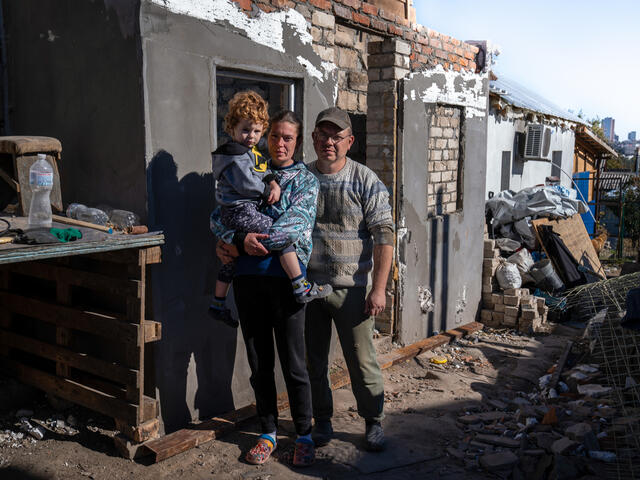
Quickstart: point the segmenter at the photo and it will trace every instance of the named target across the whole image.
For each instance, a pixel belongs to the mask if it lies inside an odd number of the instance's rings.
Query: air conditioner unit
[[[531,124],[527,126],[524,153],[523,157],[526,159],[535,159],[550,160],[550,150],[551,130],[552,129],[541,124]]]

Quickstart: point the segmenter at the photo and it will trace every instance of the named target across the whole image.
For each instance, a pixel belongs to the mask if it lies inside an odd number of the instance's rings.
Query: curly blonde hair
[[[239,92],[235,94],[229,102],[229,110],[225,117],[225,131],[231,135],[234,127],[243,119],[248,119],[256,123],[262,124],[265,131],[269,125],[268,104],[259,94],[250,90],[249,91]]]

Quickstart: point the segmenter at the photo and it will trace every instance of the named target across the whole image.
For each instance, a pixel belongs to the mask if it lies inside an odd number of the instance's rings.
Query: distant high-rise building
[[[628,140],[634,142],[636,141],[636,131],[632,131],[628,133]]]
[[[615,125],[615,120],[611,117],[607,117],[602,120],[602,127],[606,138],[609,142],[613,142],[615,138],[615,131],[614,133]]]

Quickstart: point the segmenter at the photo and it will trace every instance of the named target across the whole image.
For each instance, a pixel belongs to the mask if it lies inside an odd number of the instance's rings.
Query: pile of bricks
[[[527,334],[546,331],[548,311],[544,298],[533,296],[527,288],[512,288],[501,291],[495,276],[497,268],[505,259],[500,256],[500,250],[496,248],[494,240],[485,239],[484,248],[482,291],[483,308],[481,312],[481,322],[488,326],[495,328],[503,327],[516,329]]]

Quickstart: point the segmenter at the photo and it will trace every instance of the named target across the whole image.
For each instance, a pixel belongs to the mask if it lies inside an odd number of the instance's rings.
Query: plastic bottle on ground
[[[38,154],[38,160],[30,167],[29,181],[32,192],[28,221],[28,228],[50,228],[52,224],[52,213],[50,199],[50,194],[53,187],[53,167],[47,162],[45,154]]]

